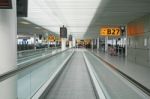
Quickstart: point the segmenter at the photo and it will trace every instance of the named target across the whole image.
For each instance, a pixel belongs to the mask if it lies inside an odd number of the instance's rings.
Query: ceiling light
[[[67,26],[68,31],[69,29],[68,33],[69,35],[69,32],[75,32],[73,35],[73,36],[78,37],[83,37],[83,36],[86,32],[96,12],[99,5],[102,0],[29,0],[29,6],[28,17],[24,19],[26,19],[45,28],[46,29],[58,34],[59,34],[60,30],[60,26],[64,25]]]
[[[22,24],[29,24],[31,23],[24,21],[19,22]]]
[[[40,29],[40,27],[35,27],[36,29]]]

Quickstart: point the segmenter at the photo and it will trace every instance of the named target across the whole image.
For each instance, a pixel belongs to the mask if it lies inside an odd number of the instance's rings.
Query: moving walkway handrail
[[[88,72],[89,72],[90,78],[91,78],[94,89],[94,90],[96,94],[97,99],[111,99],[107,92],[103,86],[104,85],[100,84],[100,81],[99,81],[95,72],[93,68],[92,67],[92,66],[85,55],[85,53],[83,53],[84,60],[86,64]]]
[[[46,50],[50,50],[57,49],[59,47],[50,48],[52,47],[48,48],[44,48],[38,49],[34,50],[36,49],[28,50],[18,51],[17,54],[25,53],[32,52],[36,52]]]
[[[52,48],[42,48],[40,49],[35,49],[37,50],[33,49],[27,50],[18,51],[17,53],[22,53],[26,52],[39,51],[47,49],[54,49]]]
[[[33,56],[37,56],[42,54],[46,54],[52,52],[53,51],[57,51],[61,49],[48,49],[50,50],[41,51],[32,53],[28,53],[24,55],[22,55],[22,57],[17,56],[19,57],[16,57],[19,59],[17,60],[22,60]]]
[[[39,51],[34,50],[27,52],[22,52],[17,54],[18,62],[21,60],[23,60],[31,57],[32,59],[34,55],[34,57],[36,57],[42,54],[49,53],[55,50],[59,50],[61,48],[56,47],[58,48],[52,48],[37,50]]]

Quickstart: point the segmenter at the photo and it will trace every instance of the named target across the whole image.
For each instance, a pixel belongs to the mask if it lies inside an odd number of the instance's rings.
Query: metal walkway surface
[[[96,98],[90,77],[87,70],[86,65],[84,61],[84,58],[82,54],[84,52],[80,51],[76,51],[76,52],[72,57],[68,63],[64,70],[56,82],[50,90],[49,88],[49,91],[45,99],[96,99]]]

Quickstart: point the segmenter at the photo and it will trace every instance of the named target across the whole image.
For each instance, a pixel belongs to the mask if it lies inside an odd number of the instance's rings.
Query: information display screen
[[[65,27],[60,27],[60,38],[67,38],[67,28]]]
[[[0,9],[11,9],[12,8],[12,4],[11,0],[0,0]]]

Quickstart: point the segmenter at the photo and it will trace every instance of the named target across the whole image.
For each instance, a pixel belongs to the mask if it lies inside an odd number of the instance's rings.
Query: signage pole
[[[106,36],[105,39],[105,52],[109,51],[108,50],[108,43],[107,45],[108,40],[108,36]]]
[[[69,48],[72,48],[72,41],[69,41]]]
[[[99,50],[99,36],[97,39],[97,50]]]
[[[76,45],[76,41],[74,37],[73,38],[73,47],[77,46]]]
[[[93,38],[91,41],[91,46],[93,52]]]
[[[34,34],[34,50],[36,50],[36,34]]]
[[[128,32],[127,28],[127,24],[126,27],[125,26],[126,30],[125,34],[126,36],[125,39],[126,37],[125,49],[125,56],[127,56],[128,44],[128,35],[127,31]]]
[[[66,49],[66,40],[68,39],[64,38],[61,38],[61,49],[62,51]]]

